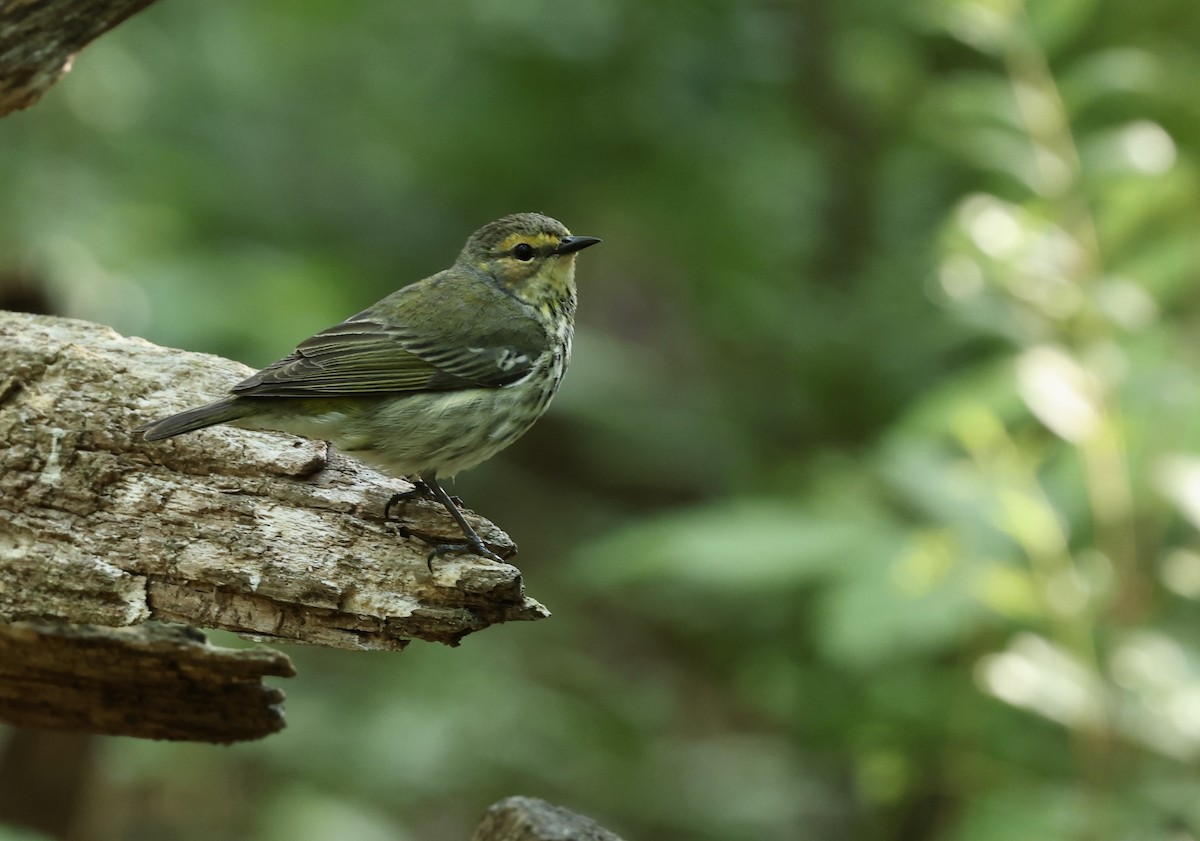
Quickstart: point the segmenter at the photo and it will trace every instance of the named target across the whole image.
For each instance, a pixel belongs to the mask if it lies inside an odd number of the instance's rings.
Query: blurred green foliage
[[[584,812],[632,839],[1184,839],[1200,835],[1200,540],[1197,248],[1200,214],[1200,7],[1191,0],[850,0],[703,0],[398,4],[274,3],[158,4],[90,47],[43,104],[0,122],[0,274],[43,277],[60,310],[165,343],[266,364],[308,334],[449,263],[471,229],[508,211],[541,210],[606,243],[581,259],[580,333],[573,368],[550,415],[512,450],[457,482],[456,491],[516,537],[529,590],[556,612],[549,622],[491,629],[453,650],[414,645],[402,656],[299,650],[285,734],[233,749],[107,742],[89,808],[87,839],[466,839],[488,802],[522,792]]]

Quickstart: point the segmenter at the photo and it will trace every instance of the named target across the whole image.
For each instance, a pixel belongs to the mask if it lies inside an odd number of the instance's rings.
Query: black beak
[[[590,246],[601,242],[602,240],[598,238],[586,236],[569,236],[563,238],[554,253],[561,255],[573,253]]]

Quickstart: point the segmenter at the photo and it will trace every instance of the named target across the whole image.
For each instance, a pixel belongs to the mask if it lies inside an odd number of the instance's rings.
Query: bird
[[[577,252],[602,241],[596,237],[572,235],[562,223],[538,212],[509,214],[480,228],[470,236],[451,268],[407,285],[371,306],[299,343],[293,352],[233,386],[225,398],[142,425],[133,431],[152,442],[219,424],[293,434],[330,442],[335,448],[390,475],[411,479],[414,490],[391,497],[384,509],[385,521],[393,504],[414,495],[430,495],[443,505],[461,530],[465,543],[436,543],[427,559],[431,570],[434,556],[461,551],[503,562],[481,539],[439,482],[488,459],[520,438],[548,408],[570,363],[577,298],[575,266]]]

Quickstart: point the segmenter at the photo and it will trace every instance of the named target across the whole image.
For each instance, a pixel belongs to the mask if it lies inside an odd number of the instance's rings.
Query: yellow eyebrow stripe
[[[501,243],[499,250],[502,253],[510,250],[519,243],[526,242],[540,251],[544,247],[553,247],[559,244],[560,238],[550,234],[541,233],[533,235],[521,233],[514,233],[505,238]]]

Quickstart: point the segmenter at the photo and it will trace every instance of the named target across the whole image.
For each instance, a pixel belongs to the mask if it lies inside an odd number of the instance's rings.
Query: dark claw
[[[435,546],[433,555],[439,556],[452,552],[468,552],[503,564],[505,560],[493,552],[480,540],[469,541],[464,543],[442,543]]]
[[[413,488],[408,491],[395,493],[389,499],[385,505],[383,512],[383,518],[385,521],[389,519],[391,510],[396,504],[403,503],[422,497],[436,499],[436,496],[428,485],[424,482],[416,479],[413,483]]]
[[[384,506],[383,513],[383,519],[386,521],[390,519],[390,512],[393,506],[399,503],[408,501],[411,497],[411,492],[406,493],[397,493],[391,496]]]
[[[503,559],[489,549],[481,542],[477,546],[467,542],[458,543],[438,542],[419,534],[414,533],[402,526],[398,530],[399,537],[406,539],[413,538],[420,540],[430,546],[431,550],[427,558],[427,566],[430,572],[433,572],[432,564],[434,559],[446,554],[457,552],[468,552],[501,563],[506,563]]]
[[[427,558],[427,566],[432,574],[432,565],[434,558],[447,554],[457,552],[468,552],[501,563],[506,563],[502,558],[487,548],[480,540],[477,545],[469,542],[463,543],[430,543],[432,550]]]
[[[397,503],[407,503],[408,500],[413,498],[413,492],[409,491],[405,493],[397,493],[391,494],[391,497],[383,507],[383,519],[391,519],[391,506]]]

